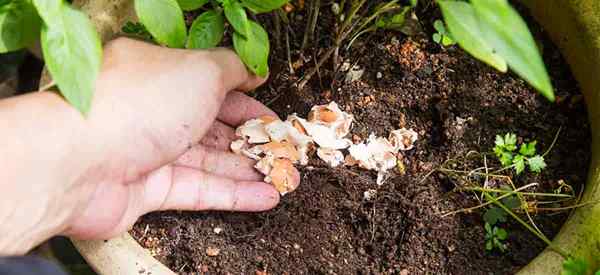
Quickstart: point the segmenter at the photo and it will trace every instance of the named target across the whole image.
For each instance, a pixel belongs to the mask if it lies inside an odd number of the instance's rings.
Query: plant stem
[[[504,205],[496,198],[492,196],[488,193],[484,193],[487,199],[491,201],[502,209],[516,220],[527,229],[547,244],[549,248],[553,249],[563,257],[565,258],[569,258],[569,254],[561,248],[554,246],[550,240],[541,232],[536,230],[530,225],[524,221],[513,212]]]
[[[525,192],[515,192],[522,195],[529,196],[533,196],[552,197],[573,198],[575,197],[571,195],[561,194],[547,193]],[[492,192],[503,193],[515,193],[514,191],[505,190],[499,189],[486,188],[476,187],[463,187],[465,188],[460,188],[461,190],[474,191]]]

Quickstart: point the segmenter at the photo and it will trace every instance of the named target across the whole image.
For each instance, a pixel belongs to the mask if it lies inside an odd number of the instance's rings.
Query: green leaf
[[[448,46],[454,45],[455,43],[453,39],[449,36],[447,35],[443,35],[442,40],[442,45],[447,47]]]
[[[512,196],[507,197],[503,199],[502,200],[502,204],[508,208],[511,209],[516,209],[520,207],[521,205],[521,203],[519,199],[514,195]]]
[[[487,209],[483,216],[483,220],[488,224],[493,225],[497,224],[499,222],[506,222],[506,213],[501,209],[496,207],[492,207],[492,208]]]
[[[218,45],[222,40],[224,33],[224,18],[222,14],[213,10],[211,10],[203,13],[195,19],[189,31],[188,39],[186,44],[186,48],[195,49],[201,49],[212,48]]]
[[[210,1],[208,0],[177,0],[178,3],[180,8],[184,11],[192,11],[200,8]]]
[[[522,155],[518,155],[514,157],[513,161],[512,161],[517,174],[518,174],[522,173],[525,169],[525,159]]]
[[[288,0],[241,0],[242,5],[250,10],[255,13],[264,13],[269,12],[281,7],[287,3],[288,3]]]
[[[486,232],[487,233],[492,234],[492,228],[490,223],[486,222],[484,226],[484,228]]]
[[[517,142],[517,138],[516,134],[512,133],[507,133],[506,135],[505,133],[504,141],[505,143],[504,148],[510,151],[515,151],[517,148],[516,144]]]
[[[35,4],[45,21],[41,34],[41,44],[47,68],[58,85],[62,94],[76,109],[85,115],[89,111],[97,76],[101,65],[102,53],[101,43],[97,33],[88,18],[84,13],[62,4],[55,9],[45,10],[41,7],[52,5],[51,0],[34,0]]]
[[[376,25],[378,28],[394,30],[401,30],[404,25],[406,17],[406,14],[410,11],[410,7],[404,7],[401,11],[396,13],[392,15],[379,17],[376,22]]]
[[[511,7],[507,0],[473,0],[472,5],[479,20],[482,36],[506,62],[512,70],[540,92],[544,96],[551,101],[555,99],[551,82],[533,37],[530,32],[525,22],[521,17],[516,10]]]
[[[444,24],[441,20],[437,19],[439,20],[435,20],[433,26],[436,31],[442,35],[446,33],[446,30]]]
[[[583,275],[587,274],[588,269],[589,265],[585,260],[581,259],[577,259],[569,258],[563,262],[563,269],[561,273],[561,275]]]
[[[176,0],[134,0],[135,10],[140,21],[159,44],[166,45],[173,48],[183,48],[186,40],[186,28],[182,11],[179,6]]]
[[[434,43],[435,42],[439,44],[441,41],[442,37],[439,33],[434,33],[433,36]]]
[[[594,274],[596,275],[600,275],[600,270],[599,270]]]
[[[410,0],[410,3],[411,7],[416,7],[418,4],[418,0]]]
[[[499,159],[503,167],[505,167],[509,166],[513,164],[513,157],[512,153],[503,151],[502,152],[500,155]]]
[[[491,240],[487,240],[489,241],[486,241],[485,248],[486,250],[491,251],[493,248],[493,244]]]
[[[250,30],[250,20],[248,20],[246,12],[241,4],[236,0],[224,1],[224,9],[225,15],[228,21],[233,27],[236,32],[240,34],[244,37],[248,37]]]
[[[547,166],[543,157],[539,155],[534,156],[534,157],[527,159],[529,167],[530,170],[537,173],[541,172],[541,170],[542,170]]]
[[[268,64],[268,59],[270,48],[268,33],[257,23],[250,20],[250,30],[249,34],[245,39],[240,33],[235,32],[233,36],[234,47],[239,56],[249,69],[253,73],[261,77],[266,77],[269,71]]]
[[[493,50],[493,46],[488,43],[483,37],[475,12],[471,5],[467,2],[451,1],[444,0],[438,2],[449,31],[454,39],[459,45],[462,48],[474,57],[502,72],[507,72],[507,65],[505,59],[500,56]]]
[[[519,151],[520,154],[526,156],[531,156],[535,155],[536,151],[536,147],[537,141],[533,141],[531,142],[522,144]]]
[[[505,144],[504,139],[501,135],[496,135],[495,140],[495,145],[498,147],[502,147],[500,148],[504,147]]]
[[[500,240],[505,240],[507,238],[508,234],[506,230],[501,228],[497,228],[497,230],[495,236]]]
[[[30,45],[38,39],[40,33],[41,21],[33,4],[28,0],[17,0],[13,1],[6,1],[0,8],[0,53],[4,53],[21,49]]]

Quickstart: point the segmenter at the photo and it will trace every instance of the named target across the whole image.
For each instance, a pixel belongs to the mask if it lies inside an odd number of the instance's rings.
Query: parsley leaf
[[[527,159],[529,167],[530,170],[536,173],[538,173],[547,166],[545,162],[543,157],[539,155],[534,156],[534,157]]]
[[[520,154],[524,156],[531,156],[535,155],[536,151],[536,147],[537,141],[533,141],[528,143],[523,143],[520,148],[519,153]]]
[[[525,157],[521,155],[518,155],[514,157],[513,162],[517,175],[518,174],[522,173],[525,169]]]

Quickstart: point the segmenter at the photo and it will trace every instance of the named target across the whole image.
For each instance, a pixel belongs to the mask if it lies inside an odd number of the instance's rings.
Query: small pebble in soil
[[[214,233],[216,234],[220,234],[223,230],[223,229],[219,227],[215,227],[213,230]]]
[[[364,199],[368,201],[372,200],[377,194],[377,190],[373,189],[370,189],[364,192]]]
[[[219,255],[220,251],[220,249],[212,247],[208,247],[206,250],[206,254],[211,257],[213,257]]]
[[[381,79],[383,76],[384,75],[380,72],[377,72],[376,77],[377,79]]]

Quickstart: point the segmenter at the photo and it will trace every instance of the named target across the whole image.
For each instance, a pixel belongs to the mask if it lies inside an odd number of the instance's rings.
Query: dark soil
[[[499,73],[475,60],[456,47],[443,49],[423,33],[410,37],[395,32],[378,32],[357,41],[349,52],[342,51],[343,60],[360,66],[366,70],[361,80],[350,83],[344,81],[344,72],[333,72],[331,63],[326,63],[304,89],[298,90],[293,86],[315,63],[315,54],[325,52],[331,44],[332,21],[328,6],[324,6],[313,46],[299,54],[306,15],[301,11],[294,22],[295,36],[291,35],[292,61],[297,66],[295,74],[289,74],[286,47],[273,47],[271,80],[254,95],[284,117],[295,112],[305,116],[312,105],[335,101],[357,118],[352,134],[364,139],[372,132],[382,136],[399,127],[414,128],[420,135],[416,148],[404,154],[406,173],[394,175],[381,186],[376,186],[374,173],[353,168],[330,168],[318,160],[312,161],[311,167],[301,169],[302,183],[298,190],[283,197],[279,206],[274,210],[258,214],[205,212],[201,213],[157,213],[144,216],[130,232],[161,261],[174,270],[183,273],[282,274],[512,274],[526,264],[545,248],[544,243],[513,221],[501,225],[509,231],[507,253],[486,252],[484,248],[485,237],[481,212],[462,214],[441,218],[439,213],[478,204],[471,193],[453,193],[454,182],[438,172],[422,179],[448,159],[465,155],[468,151],[491,152],[495,135],[513,132],[527,140],[538,140],[538,151],[544,151],[549,147],[557,130],[562,127],[558,141],[546,159],[548,166],[539,176],[531,173],[513,178],[516,185],[539,182],[538,191],[552,192],[561,180],[578,187],[585,181],[590,153],[590,133],[584,104],[578,88],[559,52],[535,25],[531,26],[540,42],[558,99],[556,104],[549,103],[516,75]],[[568,214],[535,215],[536,224],[550,237],[556,234]],[[426,1],[419,13],[427,30],[438,12]],[[362,194],[368,189],[377,189],[377,196],[368,202]],[[207,248],[219,248],[218,256],[207,256]],[[261,17],[266,24],[271,24],[271,17]],[[216,227],[223,229],[219,235],[214,232]],[[500,165],[494,160],[490,160],[491,165]],[[285,45],[283,35],[279,40]]]

